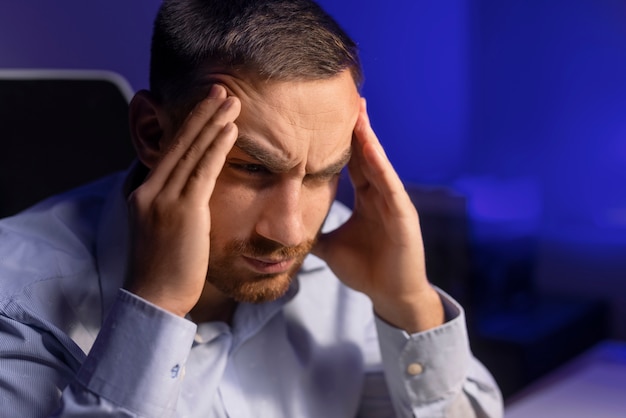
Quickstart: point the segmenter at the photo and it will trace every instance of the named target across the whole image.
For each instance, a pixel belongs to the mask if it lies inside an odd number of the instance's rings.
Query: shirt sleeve
[[[386,383],[393,406],[398,417],[464,417],[485,417],[494,418],[503,416],[502,396],[493,378],[486,369],[471,353],[465,323],[464,312],[460,305],[442,291],[438,290],[443,303],[447,321],[439,327],[423,332],[411,334],[391,326],[381,319],[376,317],[376,323]],[[365,382],[377,382],[370,378]]]
[[[186,319],[175,316],[124,290],[120,290],[117,298],[90,352],[74,380],[64,391],[61,408],[57,415],[62,417],[83,416],[96,411],[106,412],[109,416],[132,417],[166,417],[174,415],[187,360],[196,330],[196,325]]]

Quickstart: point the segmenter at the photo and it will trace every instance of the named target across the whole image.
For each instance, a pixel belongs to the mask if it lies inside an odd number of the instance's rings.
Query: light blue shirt
[[[171,314],[122,289],[128,241],[126,206],[123,194],[124,172],[60,196],[59,195],[0,223],[0,416],[5,417],[268,417],[375,417],[394,416],[405,417],[502,417],[502,397],[492,377],[470,352],[462,307],[441,291],[448,321],[436,329],[410,335],[385,323],[374,315],[369,298],[344,286],[320,259],[309,255],[286,295],[274,302],[257,305],[239,304],[231,327],[221,322],[197,324]],[[334,203],[325,225],[325,230],[335,229],[350,215],[346,207]]]

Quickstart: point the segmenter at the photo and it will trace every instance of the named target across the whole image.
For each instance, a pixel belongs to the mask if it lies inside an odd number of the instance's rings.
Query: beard
[[[305,258],[311,250],[316,240],[312,239],[297,246],[286,247],[274,241],[258,236],[245,240],[234,240],[229,242],[221,248],[211,248],[208,271],[206,279],[221,292],[238,302],[253,303],[261,303],[275,300],[284,295],[290,287],[292,281]],[[242,256],[275,259],[293,259],[294,263],[288,271],[274,274],[260,274],[244,267],[237,267],[241,262]]]

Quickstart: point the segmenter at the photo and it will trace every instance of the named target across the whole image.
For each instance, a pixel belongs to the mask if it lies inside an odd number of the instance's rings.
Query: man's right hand
[[[198,103],[181,126],[174,138],[169,138],[160,160],[151,170],[146,179],[129,197],[129,205],[132,236],[128,274],[126,288],[137,295],[179,316],[185,316],[197,303],[205,283],[209,262],[211,217],[209,203],[218,176],[223,168],[226,157],[237,137],[237,128],[234,122],[240,113],[241,103],[236,97],[228,97],[225,87],[216,84],[212,86],[207,98]]]

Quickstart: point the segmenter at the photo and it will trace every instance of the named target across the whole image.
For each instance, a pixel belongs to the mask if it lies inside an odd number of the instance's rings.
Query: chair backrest
[[[470,263],[471,251],[469,223],[466,198],[450,188],[443,186],[428,186],[406,183],[405,187],[420,216],[420,223],[425,248],[426,268],[430,281],[447,292],[463,305],[468,313],[472,307],[472,291],[471,267]]]
[[[133,92],[128,82],[118,74],[106,71],[78,70],[0,70],[0,217],[7,216],[25,208],[48,196],[82,184],[114,171],[128,167],[135,155],[130,140],[128,121],[128,104]]]

